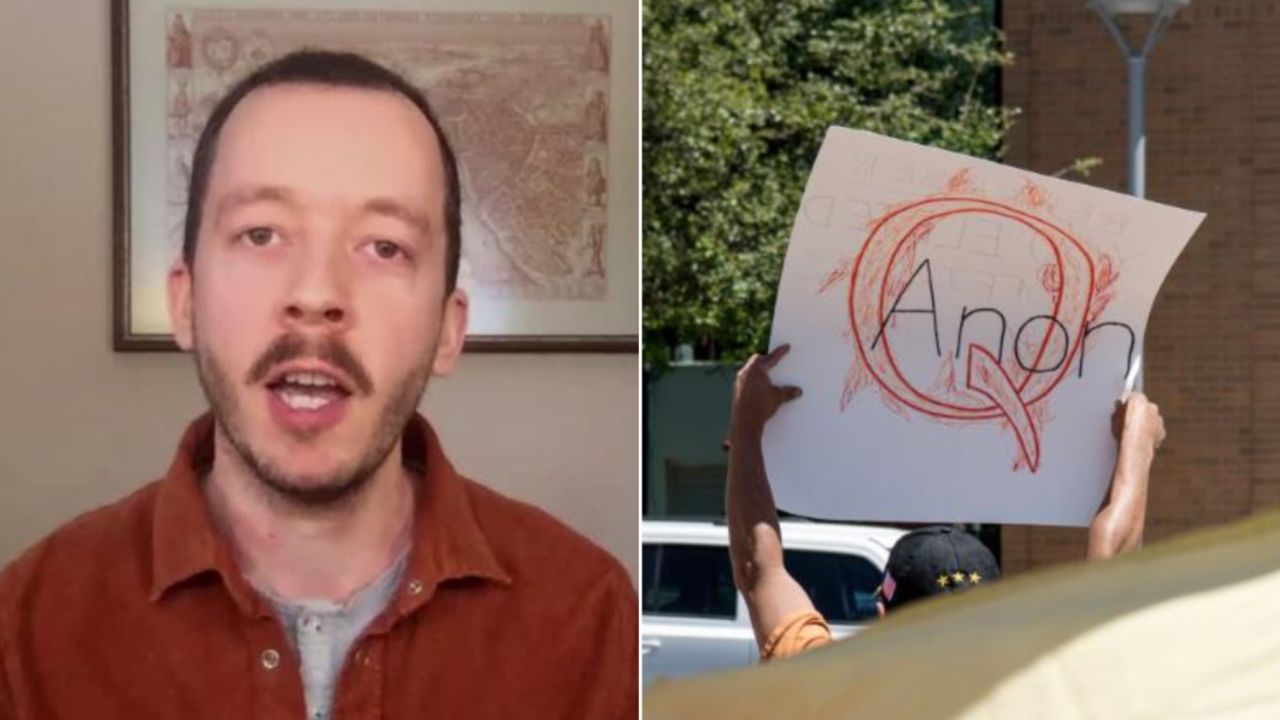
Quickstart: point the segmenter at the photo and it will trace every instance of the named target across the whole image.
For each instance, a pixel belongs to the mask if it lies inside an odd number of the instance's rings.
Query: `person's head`
[[[201,384],[212,407],[219,431],[238,461],[275,490],[301,504],[321,504],[345,498],[389,458],[431,375],[449,373],[461,351],[466,331],[467,298],[456,285],[460,253],[460,198],[456,160],[423,93],[392,72],[355,54],[302,50],[267,64],[234,85],[212,111],[194,152],[182,251],[169,276],[170,312],[178,345],[194,352]]]
[[[999,579],[999,567],[993,554],[973,535],[949,526],[934,525],[917,529],[901,537],[891,550],[879,594],[878,607],[881,615],[924,598],[961,591]]]

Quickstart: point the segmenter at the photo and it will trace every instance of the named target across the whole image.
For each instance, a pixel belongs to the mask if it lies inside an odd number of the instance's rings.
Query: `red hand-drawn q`
[[[1005,418],[1018,438],[1023,458],[1033,473],[1040,464],[1040,438],[1031,407],[1045,399],[1064,378],[1085,337],[1095,290],[1094,262],[1088,250],[1068,232],[1041,217],[1003,203],[982,198],[941,196],[925,199],[893,209],[875,222],[853,265],[848,290],[848,313],[859,360],[882,390],[899,403],[931,417],[965,422]],[[943,219],[969,215],[1019,225],[1044,242],[1053,258],[1040,282],[1052,300],[1052,310],[1041,317],[1047,326],[1028,365],[1019,361],[1006,369],[997,359],[1002,353],[971,343],[967,352],[963,385],[925,391],[912,384],[898,366],[888,334],[884,330],[901,289],[917,268],[915,261],[918,246]],[[1040,368],[1055,332],[1066,332],[1064,356],[1048,370]]]

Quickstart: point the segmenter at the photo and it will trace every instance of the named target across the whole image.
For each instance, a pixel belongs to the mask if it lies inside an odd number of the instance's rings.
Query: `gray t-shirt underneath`
[[[341,605],[327,600],[286,601],[264,592],[276,610],[289,638],[299,655],[308,720],[328,720],[331,716],[335,688],[349,650],[363,631],[388,605],[403,576],[407,558],[407,550],[381,575],[355,594],[347,603]]]

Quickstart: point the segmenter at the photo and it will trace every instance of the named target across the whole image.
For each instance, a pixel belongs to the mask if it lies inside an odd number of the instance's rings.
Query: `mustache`
[[[289,361],[306,358],[318,359],[341,370],[350,377],[362,395],[372,394],[373,386],[369,374],[344,342],[335,337],[310,340],[296,333],[290,333],[278,337],[251,366],[246,375],[246,383],[251,385],[262,383],[274,367]]]

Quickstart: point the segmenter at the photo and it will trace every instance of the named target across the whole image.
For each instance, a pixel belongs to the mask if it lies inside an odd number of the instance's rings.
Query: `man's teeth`
[[[297,410],[315,410],[325,406],[331,402],[334,398],[330,396],[320,396],[285,391],[278,394],[284,403],[292,409]]]
[[[337,386],[336,381],[324,374],[313,372],[296,372],[287,374],[284,378],[285,382],[300,385],[329,386]]]
[[[286,373],[274,387],[276,393],[286,406],[294,410],[314,411],[326,406],[344,394],[341,387],[335,379],[325,373],[306,371]]]

